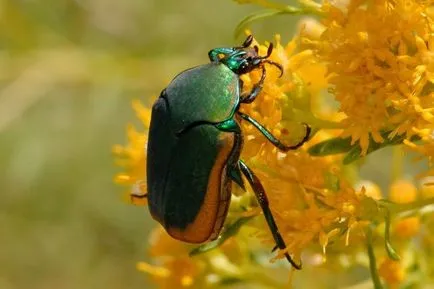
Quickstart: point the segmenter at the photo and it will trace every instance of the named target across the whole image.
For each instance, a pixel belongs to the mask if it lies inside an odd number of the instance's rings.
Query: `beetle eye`
[[[218,59],[220,60],[224,58],[225,56],[225,54],[221,53],[217,55]]]

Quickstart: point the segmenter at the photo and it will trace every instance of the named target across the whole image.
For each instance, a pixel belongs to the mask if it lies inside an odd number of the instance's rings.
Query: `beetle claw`
[[[237,166],[236,166],[230,170],[230,176],[233,181],[238,184],[243,191],[246,191],[243,179],[242,178],[240,168]]]
[[[300,264],[295,263],[295,262],[290,256],[288,253],[286,253],[284,254],[289,263],[296,269],[299,270],[303,269],[302,268],[301,262]],[[272,250],[271,252],[273,253],[279,248],[278,245],[275,245]]]
[[[285,253],[285,256],[288,261],[295,269],[300,270],[302,269],[302,265],[301,263],[299,264],[295,263],[295,262],[290,256],[288,253]]]

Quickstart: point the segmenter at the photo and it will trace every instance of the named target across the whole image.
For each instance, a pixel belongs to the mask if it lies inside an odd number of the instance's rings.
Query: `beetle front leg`
[[[264,189],[260,181],[256,175],[247,166],[242,160],[239,160],[239,165],[241,170],[247,179],[254,192],[259,204],[261,207],[268,225],[278,248],[282,249],[282,250],[286,249],[286,245],[281,235],[275,222],[274,218],[270,209],[268,199]],[[297,264],[286,251],[285,256],[286,258],[295,269],[301,269],[301,264]]]
[[[240,102],[243,103],[250,103],[254,101],[260,92],[261,92],[266,75],[266,71],[263,65],[262,67],[262,75],[260,80],[255,84],[250,92],[241,94],[240,99],[241,99]]]
[[[305,135],[302,140],[298,143],[292,146],[288,146],[284,144],[274,136],[273,137],[272,133],[268,130],[262,125],[254,119],[252,118],[248,115],[238,111],[238,115],[245,120],[246,120],[259,130],[270,142],[280,150],[286,152],[290,150],[294,150],[298,148],[304,144],[309,138],[311,131],[311,127],[308,125],[304,123],[303,124],[305,127],[306,131]]]

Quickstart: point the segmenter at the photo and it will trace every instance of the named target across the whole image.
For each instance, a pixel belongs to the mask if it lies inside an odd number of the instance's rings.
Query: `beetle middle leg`
[[[146,186],[144,182],[145,181],[137,181],[132,187],[132,191],[129,196],[132,203],[134,203],[134,200],[141,200],[146,199],[148,194],[146,192]]]
[[[278,139],[268,130],[262,125],[259,122],[252,118],[248,115],[241,112],[237,111],[237,114],[242,118],[250,123],[260,131],[272,144],[282,151],[286,152],[290,150],[294,150],[298,148],[304,144],[309,138],[311,131],[311,127],[308,125],[304,123],[303,124],[305,127],[306,131],[305,135],[302,140],[298,143],[292,146],[289,146],[284,144]]]
[[[247,165],[243,161],[239,160],[239,166],[242,172],[247,179],[254,192],[259,204],[261,207],[265,217],[266,221],[276,243],[276,247],[282,249],[286,249],[286,245],[281,235],[275,222],[274,218],[270,209],[268,199],[264,189],[259,179]],[[301,264],[297,264],[286,251],[285,256],[286,258],[295,269],[301,269]]]
[[[138,204],[134,201],[140,202],[138,201],[142,201],[148,197],[147,194],[142,194],[144,195],[131,193],[129,196],[130,196],[130,202],[133,204]]]

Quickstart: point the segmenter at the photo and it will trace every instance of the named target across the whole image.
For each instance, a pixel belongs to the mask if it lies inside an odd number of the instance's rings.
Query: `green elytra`
[[[261,182],[253,172],[240,158],[243,140],[240,124],[242,120],[248,121],[262,133],[267,139],[281,151],[297,150],[310,136],[310,127],[304,123],[306,130],[305,136],[298,144],[291,146],[285,145],[275,137],[261,124],[249,116],[239,111],[240,104],[252,103],[261,91],[266,75],[265,63],[273,65],[284,72],[280,65],[267,59],[271,54],[274,45],[270,44],[266,56],[259,56],[257,47],[250,48],[253,38],[251,34],[240,47],[219,48],[213,49],[209,52],[210,63],[189,69],[178,74],[163,91],[153,106],[147,146],[147,182],[148,192],[145,196],[131,195],[138,198],[147,197],[150,211],[153,218],[160,222],[171,236],[185,242],[198,243],[216,239],[219,235],[226,217],[230,201],[232,181],[245,190],[242,174],[246,178],[254,192],[276,244],[275,248],[286,249],[286,245],[279,231],[269,206],[267,196]],[[262,69],[262,76],[259,82],[255,84],[250,92],[242,93],[243,83],[239,76],[255,69]],[[295,268],[300,269],[301,265],[295,263],[287,252],[285,257]]]

